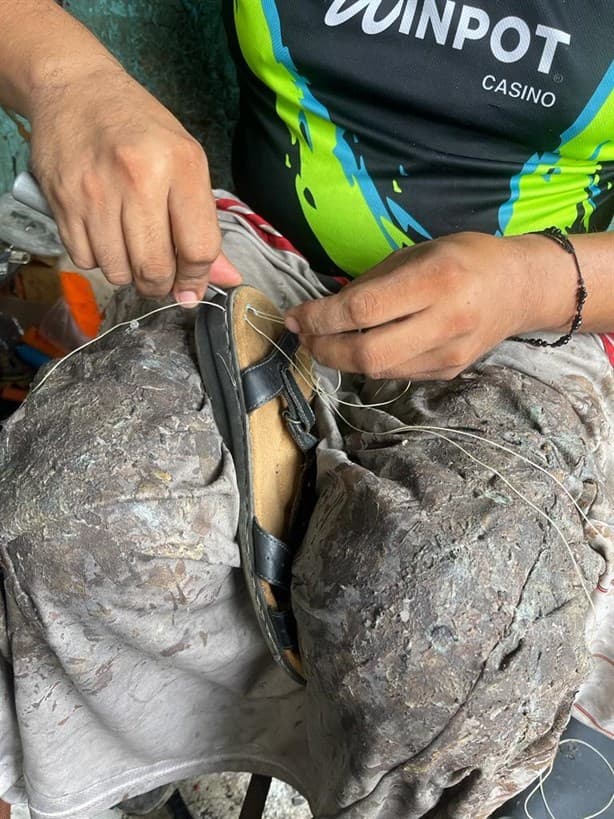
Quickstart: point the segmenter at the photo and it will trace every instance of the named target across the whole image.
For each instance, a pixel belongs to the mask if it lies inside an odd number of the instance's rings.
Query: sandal
[[[302,374],[310,372],[311,358],[299,345],[298,338],[283,328],[277,308],[261,293],[252,287],[240,286],[223,293],[217,293],[211,301],[223,307],[224,311],[201,305],[196,321],[195,336],[199,367],[219,430],[234,460],[241,500],[237,534],[244,575],[262,632],[274,658],[296,682],[304,682],[290,595],[292,561],[303,535],[312,508],[316,438],[311,432],[315,419],[311,406],[312,388]]]

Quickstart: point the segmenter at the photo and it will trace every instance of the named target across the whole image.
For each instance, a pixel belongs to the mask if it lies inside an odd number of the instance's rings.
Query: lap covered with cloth
[[[195,360],[191,312],[170,310],[114,332],[64,363],[4,426],[0,452],[0,558],[3,582],[0,610],[0,797],[16,802],[26,794],[33,819],[79,819],[169,781],[213,771],[246,770],[283,778],[306,795],[317,818],[485,817],[532,780],[552,757],[581,685],[576,712],[612,731],[610,680],[590,653],[607,656],[607,593],[612,573],[612,440],[614,378],[602,346],[595,336],[578,337],[564,350],[538,350],[507,341],[451,383],[384,384],[352,377],[315,400],[319,434],[317,502],[294,569],[293,596],[307,685],[296,684],[271,660],[245,588],[235,536],[240,501],[233,463],[217,429]],[[283,308],[327,292],[302,258],[243,208],[221,197],[224,251],[250,282]],[[107,323],[141,315],[152,307],[125,291],[117,297]],[[556,481],[521,458],[535,462],[562,483],[594,524],[588,524]]]

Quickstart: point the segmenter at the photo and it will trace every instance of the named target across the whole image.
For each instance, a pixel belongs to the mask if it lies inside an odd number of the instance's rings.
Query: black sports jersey
[[[225,0],[225,14],[241,82],[241,113],[235,145],[234,170],[240,195],[295,243],[322,273],[337,269],[358,275],[399,247],[459,230],[476,230],[499,235],[516,234],[555,225],[572,232],[605,229],[614,211],[614,4],[611,0],[471,0],[471,4],[446,0]]]

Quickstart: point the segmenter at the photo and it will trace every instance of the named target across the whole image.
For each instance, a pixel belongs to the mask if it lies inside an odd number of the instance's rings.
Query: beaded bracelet
[[[550,227],[540,231],[536,231],[535,235],[542,235],[554,241],[573,257],[577,273],[576,310],[571,322],[570,330],[552,343],[540,338],[525,338],[518,336],[511,336],[510,340],[522,342],[537,347],[559,347],[567,344],[582,324],[582,313],[588,294],[573,244],[562,230],[556,227]]]

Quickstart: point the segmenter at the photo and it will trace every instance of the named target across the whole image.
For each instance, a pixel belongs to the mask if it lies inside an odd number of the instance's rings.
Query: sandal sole
[[[243,370],[263,360],[275,346],[254,330],[245,319],[249,305],[271,315],[278,315],[277,309],[258,290],[241,285],[224,295],[216,295],[212,301],[225,308],[225,312],[201,306],[196,323],[196,346],[199,365],[220,434],[233,457],[241,499],[238,529],[237,533],[246,583],[264,637],[273,657],[296,682],[305,683],[300,658],[296,651],[280,646],[271,619],[271,612],[279,609],[272,585],[256,575],[255,550],[252,526],[254,516],[263,528],[283,541],[289,530],[293,502],[298,490],[303,460],[303,455],[288,432],[281,416],[286,404],[281,395],[248,414],[241,385]],[[268,338],[277,340],[285,328],[274,321],[253,318]],[[301,389],[306,395],[311,391],[307,383],[302,379]]]

